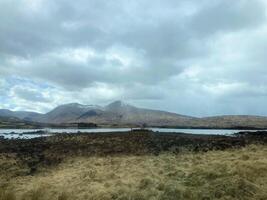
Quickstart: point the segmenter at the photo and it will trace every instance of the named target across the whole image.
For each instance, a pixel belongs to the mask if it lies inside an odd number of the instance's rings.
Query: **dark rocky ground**
[[[191,151],[195,152],[199,151],[220,150],[231,148],[239,148],[251,144],[267,144],[267,132],[261,131],[251,133],[247,132],[243,132],[230,136],[206,135],[200,135],[172,133],[157,133],[143,130],[145,131],[136,131],[120,133],[99,133],[61,134],[57,134],[53,136],[26,140],[18,139],[6,140],[8,139],[0,139],[0,156],[9,156],[11,155],[16,158],[17,162],[28,167],[29,169],[28,173],[33,173],[41,166],[50,166],[58,164],[65,158],[69,156],[96,156],[129,155],[139,155],[152,154],[157,155],[162,152],[169,152],[178,153],[186,151]]]

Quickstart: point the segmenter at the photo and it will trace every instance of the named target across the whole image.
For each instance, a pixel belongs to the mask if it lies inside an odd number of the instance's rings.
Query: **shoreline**
[[[42,127],[38,126],[27,127],[13,126],[2,127],[4,126],[0,127],[0,130],[11,129],[31,130],[32,129],[67,129],[65,130],[72,129],[77,129],[81,130],[86,129],[113,129],[111,128],[117,129],[115,128],[121,129],[125,128],[132,129],[130,128],[137,129],[142,129],[142,127],[137,127],[139,126],[134,127],[128,126],[105,126],[89,127],[79,128],[76,126],[46,126]],[[153,128],[172,129],[189,129],[196,130],[194,129],[205,130],[267,130],[267,127],[248,127],[243,126],[223,127],[219,127],[221,126],[215,127],[209,127],[201,126],[197,127],[191,126],[152,126],[150,127],[145,127],[148,128]]]
[[[180,133],[167,133],[147,131],[134,131],[130,132],[95,133],[55,134],[48,137],[44,137],[29,139],[0,139],[0,154],[16,154],[16,156],[24,162],[26,159],[26,163],[34,161],[31,165],[35,168],[38,165],[49,165],[58,163],[67,156],[78,156],[82,155],[87,156],[127,155],[149,155],[147,154],[157,155],[164,152],[169,152],[177,154],[185,150],[195,152],[204,152],[212,150],[222,150],[234,148],[241,148],[251,144],[256,144],[267,145],[267,132],[263,131],[253,132],[241,132],[232,136],[218,135],[204,135]]]
[[[100,133],[58,134],[48,137],[29,139],[14,139],[10,140],[0,139],[0,195],[11,196],[18,200],[29,199],[38,199],[45,200],[49,199],[53,200],[64,199],[70,200],[99,199],[150,199],[151,195],[155,195],[155,199],[173,199],[176,195],[178,199],[198,199],[202,196],[209,199],[215,199],[213,194],[223,197],[226,195],[233,198],[228,199],[242,199],[235,196],[246,197],[250,199],[265,199],[266,186],[266,169],[267,131],[249,132],[241,132],[233,136],[166,133],[157,133],[149,131],[132,131],[134,132]],[[77,192],[77,188],[83,189]],[[256,194],[260,198],[254,198]],[[223,186],[218,188],[218,184]]]

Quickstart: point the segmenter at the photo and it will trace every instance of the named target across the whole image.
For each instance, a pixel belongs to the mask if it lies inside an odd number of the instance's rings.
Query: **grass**
[[[7,182],[1,186],[0,195],[0,200],[91,200],[108,200],[112,199],[125,200],[177,200],[181,199],[196,200],[211,200],[215,199],[226,200],[234,199],[239,200],[263,200],[267,199],[267,146],[255,145],[251,145],[241,149],[234,149],[222,151],[213,151],[196,153],[186,152],[178,154],[164,153],[157,156],[153,155],[131,156],[85,157],[70,157],[66,159],[60,164],[54,167],[39,169],[37,174],[31,175],[23,175],[23,166],[19,166],[14,160],[13,156],[5,157],[1,157],[0,161],[7,166],[8,174],[2,170],[0,177]],[[17,172],[10,176],[12,170]]]

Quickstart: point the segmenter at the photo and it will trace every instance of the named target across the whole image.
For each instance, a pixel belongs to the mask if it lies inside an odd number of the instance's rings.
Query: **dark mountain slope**
[[[59,106],[47,113],[43,114],[33,112],[19,111],[12,111],[4,109],[0,109],[0,116],[5,117],[11,117],[26,121],[30,121],[35,122],[51,124],[90,123],[94,123],[100,126],[141,126],[145,124],[148,126],[163,127],[197,128],[231,128],[235,129],[258,128],[267,128],[267,117],[242,115],[215,116],[213,117],[198,118],[189,116],[181,115],[174,113],[149,109],[139,108],[121,101],[115,101],[106,106],[88,105],[84,105],[76,103],[72,103]]]

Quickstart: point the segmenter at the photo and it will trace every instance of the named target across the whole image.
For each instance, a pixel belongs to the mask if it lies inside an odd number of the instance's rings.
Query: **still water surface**
[[[128,131],[131,129],[129,128],[102,128],[80,129],[54,129],[49,128],[45,129],[0,129],[0,137],[3,137],[9,139],[13,139],[17,138],[24,139],[29,139],[38,137],[42,137],[51,135],[54,133],[76,133],[80,132],[93,133],[100,132],[98,133],[113,132],[123,132]],[[247,131],[245,130],[236,130],[214,129],[184,129],[164,128],[150,128],[150,130],[161,132],[165,132],[184,133],[200,134],[219,135],[229,135],[242,131]],[[38,131],[41,130],[45,130],[47,134],[26,134],[29,132],[33,132]]]

